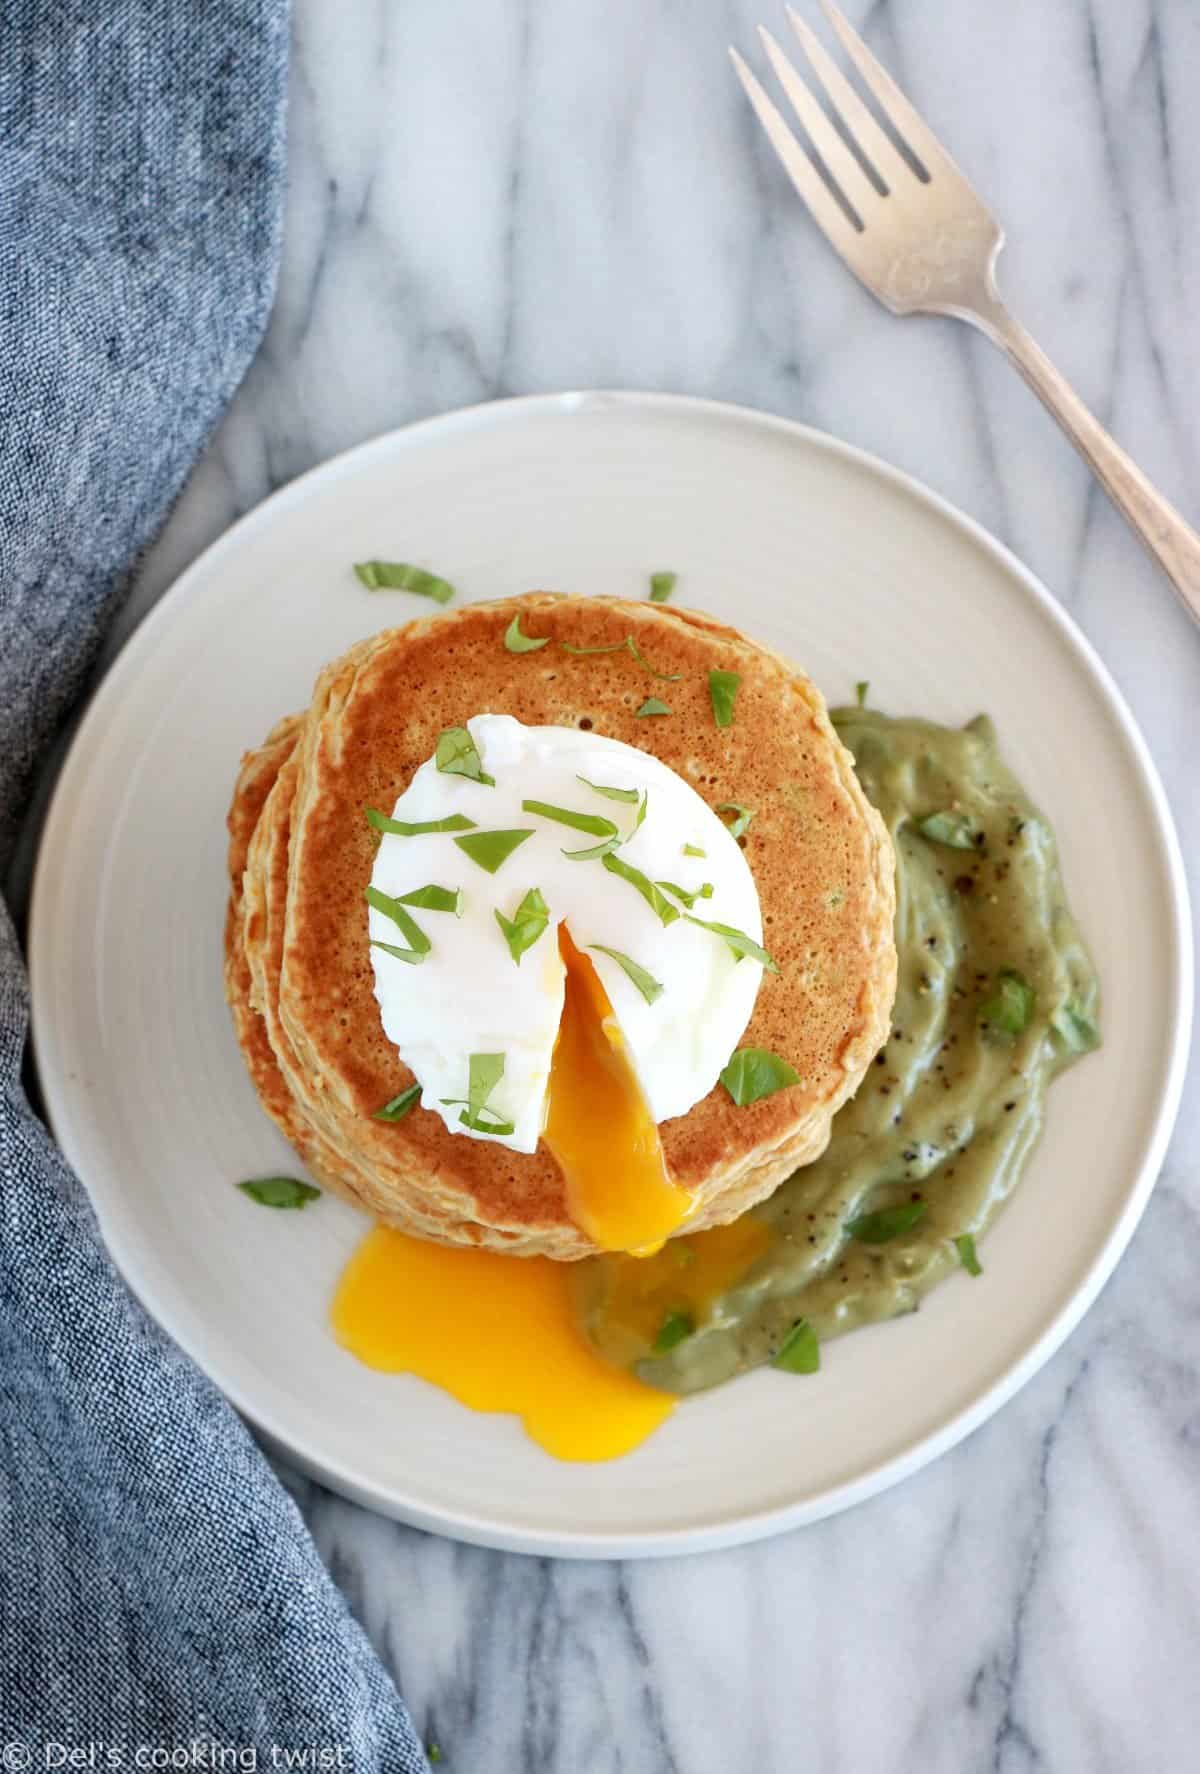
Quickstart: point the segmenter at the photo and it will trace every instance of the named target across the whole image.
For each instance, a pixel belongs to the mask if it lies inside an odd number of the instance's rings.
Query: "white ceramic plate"
[[[975,526],[912,481],[815,432],[751,412],[670,397],[586,394],[499,403],[415,425],[341,457],[289,486],[242,521],[190,569],[134,635],[88,710],[59,783],[38,862],[31,945],[37,1059],[55,1131],[90,1191],[115,1260],[147,1306],[255,1424],[305,1468],[348,1496],[427,1528],[499,1547],[588,1557],[657,1554],[724,1545],[816,1519],[894,1483],[971,1431],[1028,1379],[1079,1320],[1127,1243],[1152,1187],[1178,1100],[1190,1019],[1190,929],[1177,843],[1157,777],[1130,716],[1088,645],[1024,568]],[[412,559],[448,576],[469,600],[539,588],[643,596],[651,569],[679,571],[678,599],[729,620],[803,664],[833,701],[867,677],[874,704],[958,723],[985,708],[997,718],[1005,754],[1058,829],[1069,892],[1103,975],[1105,1046],[1052,1088],[1047,1132],[1017,1196],[985,1243],[985,1279],[952,1278],[918,1315],[835,1342],[816,1381],[762,1372],[686,1404],[646,1446],[616,1464],[562,1465],[535,1448],[512,1418],[474,1415],[419,1380],[373,1374],[336,1346],[324,1318],[336,1277],[366,1222],[332,1198],[290,1217],[261,1212],[231,1185],[297,1162],[258,1108],[230,1030],[220,982],[226,806],[239,757],[283,713],[306,704],[317,669],[364,635],[431,609],[417,598],[366,594],[348,564],[368,555]]]

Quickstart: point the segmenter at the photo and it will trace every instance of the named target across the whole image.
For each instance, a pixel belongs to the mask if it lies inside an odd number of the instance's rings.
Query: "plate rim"
[[[601,1560],[682,1555],[748,1543],[828,1517],[884,1491],[947,1452],[999,1410],[1055,1353],[1092,1306],[1130,1242],[1157,1179],[1180,1107],[1193,1022],[1194,974],[1192,914],[1181,847],[1161,777],[1143,734],[1108,668],[1087,637],[1027,564],[979,522],[908,472],[815,426],[743,404],[657,391],[576,389],[480,402],[390,428],[316,464],[243,513],[189,563],[129,633],[89,697],[61,764],[38,843],[30,900],[27,948],[33,1053],[50,1129],[89,1198],[106,1247],[120,1276],[152,1318],[254,1428],[265,1445],[308,1476],[380,1514],[468,1543],[535,1556]],[[122,1249],[86,1179],[86,1153],[73,1137],[63,1067],[54,1068],[53,1039],[37,1008],[50,967],[46,940],[49,857],[63,839],[74,772],[82,767],[94,727],[192,585],[251,533],[305,500],[312,485],[333,483],[378,455],[460,429],[587,413],[600,404],[772,430],[871,475],[937,515],[1007,571],[1066,643],[1094,683],[1131,753],[1153,817],[1170,908],[1167,937],[1174,954],[1171,1046],[1141,1160],[1118,1215],[1078,1283],[1029,1346],[981,1393],[904,1451],[812,1498],[744,1513],[727,1511],[705,1523],[676,1529],[590,1530],[565,1536],[556,1530],[507,1529],[488,1518],[456,1509],[437,1510],[362,1478],[336,1459],[289,1439],[260,1402],[247,1400],[240,1385],[217,1377],[189,1337],[178,1335],[134,1273],[135,1254]]]

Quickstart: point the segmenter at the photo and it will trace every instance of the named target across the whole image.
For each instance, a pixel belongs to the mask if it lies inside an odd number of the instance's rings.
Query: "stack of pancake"
[[[384,1221],[431,1240],[571,1260],[595,1251],[566,1211],[562,1174],[543,1144],[532,1156],[449,1132],[439,1116],[416,1107],[392,1124],[375,1115],[414,1081],[382,1029],[374,991],[363,894],[372,872],[375,838],[362,813],[367,805],[389,812],[444,730],[485,711],[511,715],[530,725],[574,725],[626,741],[669,764],[713,806],[737,801],[756,814],[741,840],[758,889],[766,942],[781,971],[764,976],[744,1042],[787,1057],[800,1083],[748,1106],[736,1106],[723,1085],[659,1130],[672,1179],[697,1197],[687,1232],[733,1219],[825,1148],[833,1112],[854,1091],[886,1035],[895,982],[893,859],[887,833],[866,800],[815,686],[779,657],[705,616],[659,605],[536,593],[419,620],[361,643],[321,673],[308,711],[282,720],[242,763],[229,816],[231,893],[226,923],[226,989],[239,1042],[260,1101],[320,1182]],[[735,721],[723,729],[714,722],[707,676],[713,668],[740,673]],[[614,648],[628,636],[659,671],[680,676],[667,687],[652,681],[632,650],[576,656],[562,647]],[[536,653],[510,653],[504,636],[518,613],[524,634],[550,637]],[[659,689],[670,699],[671,715],[646,718],[636,712]]]

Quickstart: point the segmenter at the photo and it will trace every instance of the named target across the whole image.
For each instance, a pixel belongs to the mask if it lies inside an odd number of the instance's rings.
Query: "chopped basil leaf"
[[[594,846],[585,849],[568,851],[564,849],[562,853],[566,859],[579,861],[596,859],[607,855],[619,848],[622,841],[619,833],[611,836]]]
[[[369,590],[406,590],[430,598],[441,604],[447,604],[454,596],[454,588],[447,580],[411,564],[378,560],[354,563],[354,571],[362,584]]]
[[[679,681],[682,673],[668,673],[657,670],[641,653],[632,635],[627,635],[623,640],[615,643],[591,647],[581,647],[568,642],[560,643],[564,650],[573,655],[580,656],[611,654],[623,651],[628,652],[650,675],[665,681]]]
[[[963,1268],[973,1277],[977,1277],[983,1273],[982,1266],[977,1257],[974,1237],[970,1234],[963,1234],[955,1237],[954,1242]]]
[[[669,715],[672,711],[661,699],[652,696],[647,698],[635,712],[635,718],[641,718],[653,716]]]
[[[475,831],[465,837],[457,837],[454,841],[472,861],[489,873],[494,874],[521,843],[534,834],[532,828],[486,831]]]
[[[431,1765],[436,1765],[441,1763],[444,1759],[442,1750],[437,1742],[430,1742],[425,1747],[425,1751],[427,1758]]]
[[[865,707],[869,691],[870,685],[868,680],[861,680],[856,683],[855,687],[856,699],[858,707]]]
[[[459,1118],[460,1123],[475,1131],[502,1136],[514,1132],[514,1123],[502,1120],[495,1112],[487,1107],[487,1100],[503,1077],[505,1069],[505,1055],[501,1053],[478,1053],[469,1055],[468,1099],[440,1099],[444,1106],[464,1105]]]
[[[678,576],[675,572],[667,571],[660,571],[650,575],[650,601],[658,603],[666,602],[670,597],[677,583]]]
[[[994,993],[979,1007],[979,1020],[990,1029],[1006,1035],[1015,1035],[1024,1031],[1030,1021],[1036,997],[1035,990],[1017,969],[1006,968],[998,971]]]
[[[520,627],[520,612],[513,618],[505,633],[504,642],[506,649],[514,653],[526,653],[540,649],[549,643],[550,636],[538,638],[529,637],[523,634]]]
[[[682,846],[682,853],[687,856],[706,859],[706,852],[703,848],[687,843]]]
[[[711,668],[708,674],[709,690],[714,719],[718,728],[728,728],[733,722],[734,702],[741,680],[740,674],[732,671]]]
[[[719,814],[725,812],[733,812],[735,817],[728,827],[731,836],[736,839],[743,835],[756,815],[754,811],[737,802],[730,801],[718,805],[715,810]]]
[[[682,677],[682,673],[671,673],[657,670],[642,654],[632,636],[627,639],[628,649],[635,660],[652,676],[663,681],[678,682]]]
[[[522,802],[523,809],[543,816],[598,837],[602,840],[595,846],[580,850],[564,850],[562,854],[570,860],[586,860],[605,857],[615,850],[638,830],[644,819],[649,797],[645,792],[639,796],[637,791],[607,790],[602,788],[597,791],[624,800],[628,798],[638,801],[638,812],[630,832],[623,838],[614,822],[604,816],[580,813],[538,801],[528,800]]]
[[[976,827],[968,815],[951,811],[935,812],[916,823],[919,831],[928,841],[953,849],[972,850],[977,847]]]
[[[735,1051],[720,1074],[720,1079],[736,1106],[746,1106],[799,1082],[799,1076],[792,1066],[778,1056],[764,1049],[749,1047]]]
[[[606,955],[619,965],[647,1003],[652,1005],[662,995],[664,988],[649,972],[628,956],[617,950],[600,944],[590,944],[588,948]]]
[[[619,855],[609,853],[602,857],[602,866],[611,873],[616,874],[634,886],[665,926],[675,921],[681,914],[664,896],[656,885],[641,871],[624,861]]]
[[[800,1319],[795,1323],[773,1358],[771,1365],[782,1371],[799,1374],[810,1374],[818,1372],[820,1367],[820,1350],[816,1333],[806,1320]]]
[[[539,815],[580,831],[605,839],[619,836],[618,829],[613,821],[604,816],[576,812],[537,800],[528,799],[521,802],[522,810]]]
[[[507,943],[514,962],[519,965],[523,954],[537,942],[547,927],[549,920],[548,908],[540,890],[535,887],[526,893],[517,907],[511,920],[495,908],[494,915]]]
[[[660,880],[656,884],[677,899],[689,910],[693,907],[697,899],[706,899],[713,897],[713,883],[705,882],[697,890],[687,890],[670,881]]]
[[[640,796],[640,791],[635,788],[621,788],[599,785],[577,775],[576,779],[603,797],[616,801],[633,805],[638,803]]]
[[[439,772],[459,775],[488,786],[495,786],[495,778],[483,771],[481,759],[474,741],[468,730],[463,727],[453,727],[443,731],[438,740],[436,751],[436,768]]]
[[[422,1088],[419,1082],[415,1082],[372,1114],[372,1118],[381,1122],[394,1123],[400,1121],[409,1113],[420,1097]]]
[[[664,1319],[652,1346],[654,1354],[665,1354],[676,1347],[694,1332],[694,1319],[689,1312],[677,1310],[668,1313]]]
[[[1067,1005],[1055,1013],[1051,1019],[1051,1028],[1069,1051],[1080,1053],[1091,1051],[1100,1045],[1100,1033],[1095,1023],[1079,1006],[1072,1003]]]
[[[287,1176],[271,1176],[237,1183],[238,1189],[260,1205],[275,1209],[303,1209],[309,1201],[320,1197],[321,1191],[309,1183]]]
[[[765,949],[742,931],[723,923],[701,919],[690,912],[684,912],[684,916],[692,923],[708,930],[722,938],[738,960],[748,957],[759,961],[768,971],[778,974],[778,966]]]
[[[371,938],[369,946],[379,949],[397,959],[410,964],[422,964],[427,958],[428,950],[404,949],[399,946]]]
[[[458,832],[475,828],[476,822],[460,814],[451,815],[435,821],[407,822],[393,819],[368,806],[364,811],[368,822],[376,831],[406,837],[433,833]]]
[[[587,656],[609,654],[629,650],[629,636],[615,643],[587,647],[581,646],[565,641],[560,643],[562,649],[575,656]]]
[[[365,890],[364,896],[368,904],[395,923],[407,940],[415,958],[424,959],[432,947],[429,939],[397,898],[392,897],[369,885]],[[398,953],[390,945],[377,944],[393,954]]]
[[[926,1205],[923,1200],[882,1209],[855,1217],[846,1223],[846,1230],[850,1236],[860,1242],[871,1244],[887,1243],[911,1230],[925,1215]]]
[[[451,889],[431,884],[399,896],[397,904],[453,914],[457,917],[462,917],[464,895],[461,889]]]

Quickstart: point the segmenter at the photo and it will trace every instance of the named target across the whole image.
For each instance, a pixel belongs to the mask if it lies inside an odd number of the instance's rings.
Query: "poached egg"
[[[761,912],[751,870],[725,825],[681,775],[636,747],[580,729],[526,726],[509,716],[480,714],[419,768],[391,812],[376,855],[368,920],[376,995],[384,1030],[421,1086],[421,1101],[453,1133],[532,1153],[543,1136],[565,1175],[571,1215],[602,1249],[651,1250],[686,1220],[692,1200],[667,1174],[656,1124],[685,1113],[712,1089],[750,1019],[762,974],[761,962],[728,941],[729,931],[761,945]],[[418,965],[390,951],[416,947],[394,908],[401,903],[424,945]]]

